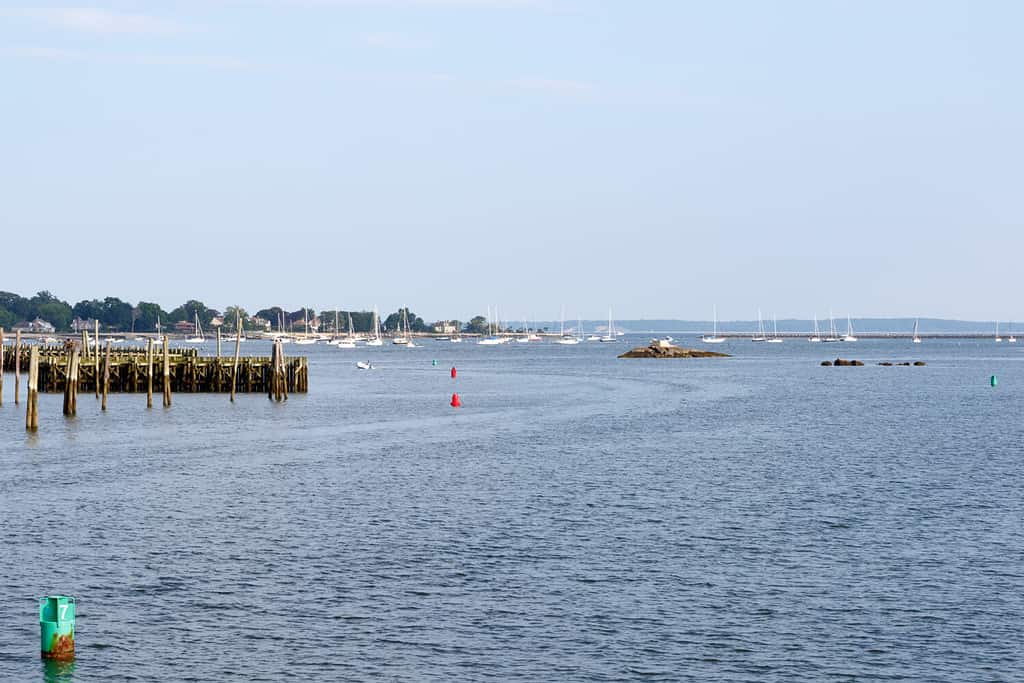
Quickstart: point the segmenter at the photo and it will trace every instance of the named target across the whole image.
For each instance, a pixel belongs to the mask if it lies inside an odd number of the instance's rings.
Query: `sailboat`
[[[706,335],[701,337],[701,341],[705,343],[723,343],[726,339],[717,335],[717,308],[715,304],[713,307],[713,333],[710,337]]]
[[[763,342],[767,340],[762,319],[761,311],[762,310],[758,309],[758,326],[756,334],[751,338],[751,342]]]
[[[918,321],[916,318],[915,320],[912,338],[912,343],[921,343],[921,339],[918,334]]]
[[[351,314],[350,312],[347,313],[348,321],[348,336],[344,338],[338,338],[335,344],[338,348],[356,348],[356,344]]]
[[[809,342],[817,343],[822,341],[819,330],[818,322],[815,313],[814,318],[814,330],[812,336],[808,338]]]
[[[777,323],[776,318],[774,313],[773,315],[773,336],[764,340],[768,343],[782,343],[783,339],[777,335]]]
[[[187,343],[202,343],[205,341],[197,312],[195,314],[195,330],[193,335],[183,340]]]
[[[853,333],[852,323],[850,318],[848,314],[848,323],[846,335],[842,338],[844,342],[856,342],[857,340]]]
[[[309,345],[317,343],[317,338],[309,336],[308,327],[309,325],[307,308],[303,307],[304,321],[304,334],[302,338],[296,339],[294,343],[301,345]]]
[[[523,324],[523,332],[522,336],[517,337],[516,340],[517,343],[528,343],[532,341],[528,326],[526,321],[524,319]]]
[[[283,311],[278,311],[278,333],[274,340],[283,344],[291,343],[292,340],[290,335],[286,333],[284,323],[284,316]]]
[[[579,344],[580,340],[578,337],[565,334],[564,321],[564,306],[563,308],[560,323],[560,337],[557,343],[563,345],[575,345]]]
[[[843,341],[838,336],[833,315],[830,309],[829,319],[830,325],[829,335],[822,340],[824,342],[836,342]]]
[[[999,335],[999,325],[998,321],[996,321],[995,326],[995,337],[994,341],[998,343],[1003,341],[1001,337]]]
[[[403,345],[409,348],[415,348],[416,346],[412,340],[410,324],[408,320],[407,308],[403,308],[401,312],[401,316],[398,322],[398,328],[396,332],[396,336],[392,339],[392,343],[396,345]]]
[[[1007,337],[1007,342],[1011,343],[1015,343],[1017,341],[1015,336],[1013,335],[1012,328],[1012,321],[1010,324],[1010,334],[1008,338]]]
[[[378,312],[376,306],[374,306],[372,321],[373,337],[367,340],[365,345],[377,347],[384,345],[380,335],[380,324]]]
[[[497,321],[491,321],[491,310],[488,305],[487,311],[488,323],[488,336],[484,337],[477,341],[477,345],[499,345],[505,341],[497,336],[498,326]],[[495,318],[497,314],[497,310],[495,308]]]
[[[609,308],[609,315],[608,328],[605,335],[601,337],[599,341],[603,343],[610,343],[618,341],[615,331],[614,324],[612,318],[612,312]]]

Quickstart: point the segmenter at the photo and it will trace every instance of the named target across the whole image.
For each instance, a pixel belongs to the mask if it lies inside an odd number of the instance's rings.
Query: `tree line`
[[[234,331],[236,318],[242,319],[243,330],[258,331],[266,329],[264,321],[269,321],[273,330],[304,332],[306,320],[319,318],[319,331],[347,333],[350,314],[354,333],[372,332],[374,314],[370,311],[324,310],[317,312],[312,308],[300,308],[291,312],[276,306],[261,309],[250,315],[243,307],[229,306],[222,310],[210,307],[198,300],[189,300],[170,310],[165,310],[157,303],[141,301],[133,304],[114,297],[78,301],[72,305],[47,291],[42,291],[29,298],[10,292],[0,292],[0,327],[9,329],[20,323],[39,318],[53,325],[58,332],[71,331],[74,319],[98,321],[103,332],[156,332],[158,322],[165,331],[179,322],[199,320],[204,327],[208,327],[214,318],[223,318],[223,329]],[[412,332],[430,332],[434,328],[407,308],[401,308],[381,319],[382,328],[388,332],[397,330],[405,315]],[[458,321],[448,321],[463,331],[480,331],[486,328],[486,318],[477,316],[464,326]]]

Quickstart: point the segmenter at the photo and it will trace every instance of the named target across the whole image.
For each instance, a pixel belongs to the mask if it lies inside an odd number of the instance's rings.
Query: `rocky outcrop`
[[[862,366],[865,364],[861,361],[857,360],[849,360],[838,358],[832,362],[832,365],[837,366]]]
[[[690,349],[657,342],[645,347],[638,347],[620,355],[619,358],[698,358],[721,357],[729,357],[729,354],[702,350]]]

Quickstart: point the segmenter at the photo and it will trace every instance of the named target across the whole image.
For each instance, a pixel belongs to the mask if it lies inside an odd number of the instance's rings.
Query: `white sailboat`
[[[274,339],[282,344],[291,343],[292,340],[290,335],[285,332],[284,319],[284,315],[282,311],[279,311],[278,316],[278,334]]]
[[[995,337],[994,341],[998,343],[1003,341],[1001,337],[999,335],[999,325],[998,321],[996,321],[995,326]]]
[[[612,317],[612,312],[609,308],[609,313],[608,328],[604,336],[600,337],[599,341],[603,343],[610,343],[617,342],[618,339],[615,333],[614,323]]]
[[[761,309],[758,308],[757,314],[758,316],[758,324],[757,331],[751,339],[752,342],[765,342],[767,339],[765,332],[761,313]]]
[[[848,323],[846,335],[842,338],[844,342],[856,342],[858,338],[854,336],[853,331],[851,319],[848,314]]]
[[[828,336],[821,341],[825,342],[838,342],[842,341],[837,332],[833,315],[830,309],[829,317],[830,327]]]
[[[378,312],[376,305],[375,304],[373,312],[372,324],[373,332],[373,337],[367,340],[365,346],[371,346],[378,347],[383,345],[383,341],[380,334],[380,324]]]
[[[302,338],[296,339],[294,343],[301,345],[310,345],[318,343],[316,337],[309,337],[308,312],[304,306],[303,310],[304,318],[304,334]]]
[[[815,313],[814,318],[814,330],[812,336],[808,338],[808,341],[814,343],[820,343],[822,340],[820,336],[819,328]]]
[[[491,319],[491,309],[489,305],[487,308],[487,336],[482,338],[477,341],[477,345],[499,345],[505,341],[497,335],[498,327],[497,321]],[[495,309],[495,318],[497,315],[497,309]]]
[[[195,327],[194,334],[184,340],[187,343],[202,343],[205,341],[197,312],[195,314]]]
[[[919,325],[918,324],[919,320],[915,319],[912,338],[912,343],[921,343],[921,339],[918,334],[918,329]]]
[[[701,341],[705,343],[723,343],[726,339],[717,335],[717,309],[716,305],[713,305],[713,333],[710,337],[706,335],[701,337]]]
[[[778,336],[777,329],[777,323],[776,318],[774,313],[773,315],[773,334],[770,338],[766,338],[766,343],[782,343],[783,339]]]
[[[402,317],[400,314],[397,324],[395,335],[392,339],[392,345],[408,345],[410,341],[407,335],[403,331]],[[404,313],[403,309],[402,313]]]
[[[580,339],[575,336],[568,335],[565,333],[564,322],[564,306],[563,308],[560,323],[560,337],[557,343],[563,345],[576,345],[580,343]]]
[[[334,344],[339,348],[349,349],[356,348],[356,344],[352,319],[350,312],[347,313],[348,323],[348,336],[344,338],[338,338]]]
[[[1012,328],[1012,321],[1010,324],[1010,333],[1008,339],[1007,337],[1007,342],[1010,343],[1014,343],[1017,341],[1015,336],[1013,335]]]

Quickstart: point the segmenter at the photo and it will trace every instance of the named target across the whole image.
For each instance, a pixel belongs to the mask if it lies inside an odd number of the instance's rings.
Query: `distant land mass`
[[[902,334],[911,334],[917,319],[920,335],[939,334],[994,334],[996,321],[972,321],[931,318],[851,318],[855,333]],[[617,330],[629,333],[705,333],[712,330],[712,320],[645,319],[624,319],[613,321]],[[778,319],[776,328],[780,334],[809,334],[815,327],[812,319]],[[718,320],[718,331],[722,333],[753,333],[758,329],[758,320]],[[605,330],[608,324],[607,320],[583,320],[584,331]],[[1001,334],[1008,334],[1016,329],[1012,322],[1000,321],[999,326]],[[532,323],[556,332],[559,328],[559,321]],[[847,318],[835,318],[836,329],[842,333],[846,331]],[[822,333],[828,332],[829,320],[818,320],[818,326]],[[768,330],[772,330],[772,320],[768,317],[762,322]],[[574,329],[578,323],[566,321],[566,329]]]

